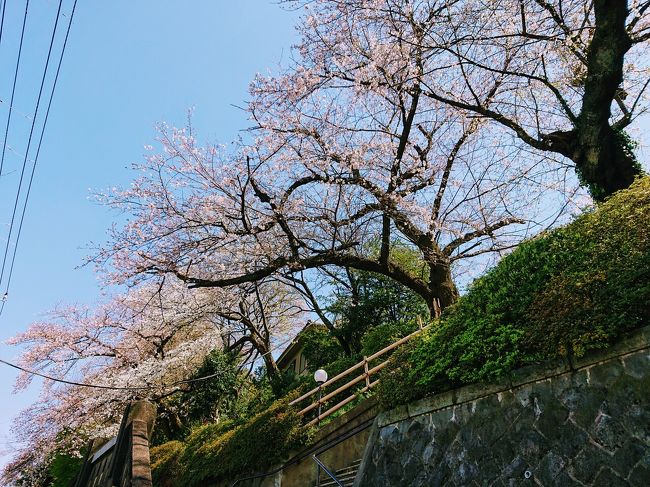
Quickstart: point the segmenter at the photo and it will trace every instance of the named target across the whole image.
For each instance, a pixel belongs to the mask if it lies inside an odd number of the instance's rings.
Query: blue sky
[[[297,40],[294,27],[298,14],[284,10],[269,0],[142,0],[80,1],[78,5],[36,172],[8,300],[0,320],[0,340],[6,340],[59,303],[91,303],[100,297],[101,289],[91,268],[79,268],[90,242],[102,242],[116,215],[89,199],[89,190],[127,184],[133,176],[128,168],[143,157],[143,146],[153,141],[155,122],[184,125],[187,109],[194,107],[193,124],[201,139],[228,143],[249,125],[243,112],[232,106],[246,99],[248,85],[256,72],[266,72],[289,58],[291,44]],[[31,121],[24,116],[33,112],[58,2],[54,0],[32,0],[29,7],[23,53],[8,143],[15,152],[7,150],[3,175],[0,179],[0,242],[4,250],[22,159]],[[4,133],[25,1],[9,1],[0,51],[0,130]],[[17,395],[11,395],[15,372],[3,365],[0,369],[0,451],[9,453],[13,446],[9,428],[12,417],[32,402],[38,392],[37,386]],[[17,349],[0,344],[0,358],[15,359]],[[63,13],[69,14],[74,0],[64,0]],[[4,453],[0,458],[0,467],[8,458]]]
[[[90,190],[128,184],[132,176],[129,166],[142,159],[143,146],[153,142],[155,122],[184,125],[187,109],[194,107],[193,125],[200,138],[227,143],[248,125],[245,114],[233,106],[247,98],[247,87],[256,72],[264,72],[289,58],[291,44],[297,40],[294,27],[298,14],[284,10],[270,0],[124,0],[96,1],[80,0],[78,6],[38,166],[16,262],[9,298],[0,321],[0,342],[16,334],[59,303],[91,303],[100,297],[101,290],[91,267],[79,268],[91,242],[102,242],[116,215],[89,199]],[[4,249],[22,157],[31,121],[23,115],[32,113],[58,2],[54,0],[31,0],[24,49],[8,143],[16,152],[8,150],[0,183],[0,243]],[[9,1],[0,51],[0,137],[3,133],[25,0]],[[11,419],[34,400],[38,387],[17,395],[11,394],[16,372],[0,364],[0,453],[12,451]],[[19,351],[0,344],[0,357],[13,360]],[[64,11],[68,16],[74,0],[64,0]],[[0,454],[0,466],[9,458]]]

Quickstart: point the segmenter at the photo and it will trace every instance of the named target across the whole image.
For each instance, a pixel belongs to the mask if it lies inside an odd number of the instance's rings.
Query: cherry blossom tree
[[[482,107],[501,109],[510,90],[510,56],[503,57],[499,71],[485,73],[471,89],[447,72],[453,60],[442,60],[443,47],[429,47],[431,40],[457,45],[441,18],[449,3],[364,1],[307,2],[312,12],[299,27],[304,40],[296,47],[296,64],[278,76],[258,76],[251,86],[250,115],[256,126],[250,131],[254,139],[233,151],[198,143],[191,129],[160,128],[161,152],[153,151],[139,167],[143,175],[129,188],[106,195],[107,203],[134,216],[125,226],[113,229],[112,243],[99,250],[93,259],[116,282],[122,283],[172,273],[192,287],[226,287],[333,265],[380,273],[400,282],[423,297],[434,314],[438,301],[443,308],[454,302],[458,294],[452,274],[485,263],[485,256],[502,253],[525,237],[561,220],[565,213],[576,208],[577,185],[570,166],[549,154],[519,143],[507,126],[432,96],[432,85],[449,80],[446,89],[459,94],[471,91]],[[415,248],[426,265],[426,273],[416,274],[390,256],[395,243]],[[377,254],[365,252],[370,242],[381,242]]]
[[[8,343],[21,346],[20,366],[61,380],[94,385],[99,387],[84,387],[44,380],[38,401],[16,417],[13,427],[16,437],[25,444],[22,452],[4,471],[5,481],[15,480],[29,474],[38,475],[52,453],[59,450],[79,451],[88,438],[110,438],[114,433],[127,401],[139,398],[148,398],[162,405],[165,397],[179,389],[179,385],[166,386],[188,377],[198,367],[203,356],[222,344],[221,336],[206,313],[207,303],[202,295],[188,292],[184,286],[168,286],[164,291],[157,286],[147,285],[111,300],[95,309],[77,306],[62,308],[50,313],[47,320],[32,324],[26,331],[15,336]],[[34,380],[31,374],[21,373],[16,382],[17,391],[25,388]]]
[[[280,372],[272,353],[296,333],[302,325],[306,315],[306,310],[299,295],[291,288],[278,281],[268,280],[227,288],[226,292],[219,290],[212,290],[211,294],[219,296],[220,302],[214,304],[212,313],[217,327],[221,330],[225,350],[239,353],[242,357],[242,362],[252,367],[259,358],[263,361],[265,370],[272,383],[278,378]],[[229,296],[230,302],[224,301],[225,296]]]
[[[642,170],[631,150],[629,139],[623,131],[647,108],[646,90],[650,80],[645,52],[650,35],[649,1],[645,0],[534,0],[450,1],[326,0],[317,2],[287,2],[307,5],[313,11],[308,28],[302,30],[308,42],[302,44],[324,68],[315,75],[323,81],[325,74],[343,80],[387,85],[393,83],[381,52],[372,44],[407,47],[417,58],[408,77],[411,92],[443,104],[466,117],[475,116],[488,120],[491,131],[505,130],[535,158],[547,152],[570,159],[584,182],[596,198],[601,199],[630,184]],[[396,50],[384,56],[394,58]]]
[[[424,95],[468,113],[473,113],[505,128],[534,153],[549,152],[564,156],[573,162],[578,173],[595,198],[603,199],[617,190],[628,187],[641,170],[624,130],[647,108],[646,90],[650,81],[646,51],[650,33],[649,1],[598,0],[592,1],[505,0],[490,2],[450,2],[437,12],[429,11],[444,23],[443,31],[435,28],[422,44],[433,65],[445,67],[423,89]],[[505,80],[490,107],[475,96],[482,91],[486,78],[502,76]],[[444,32],[447,40],[441,43],[438,36]]]
[[[64,384],[44,379],[39,400],[18,416],[13,427],[16,437],[26,445],[21,454],[5,470],[5,478],[14,479],[28,471],[38,475],[54,451],[79,451],[88,438],[108,438],[114,435],[126,403],[135,399],[148,399],[158,405],[159,417],[170,421],[169,429],[181,424],[174,403],[167,400],[171,396],[188,388],[187,380],[194,375],[205,357],[213,350],[220,349],[238,354],[241,368],[252,366],[262,356],[271,376],[278,371],[271,353],[272,343],[285,337],[299,316],[287,294],[272,284],[258,283],[248,291],[240,288],[191,291],[180,281],[168,277],[163,283],[147,283],[92,309],[75,305],[51,312],[46,321],[34,323],[24,332],[10,339],[7,343],[22,346],[19,366],[68,382]],[[16,389],[24,389],[33,381],[33,375],[25,372],[18,377]],[[79,384],[91,384],[95,387],[84,387]]]

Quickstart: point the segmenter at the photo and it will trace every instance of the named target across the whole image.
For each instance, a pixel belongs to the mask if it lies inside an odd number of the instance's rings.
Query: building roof
[[[302,346],[301,335],[309,329],[316,328],[321,328],[326,329],[325,324],[308,321],[296,335],[288,346],[285,348],[276,361],[277,365],[281,369],[288,365]]]

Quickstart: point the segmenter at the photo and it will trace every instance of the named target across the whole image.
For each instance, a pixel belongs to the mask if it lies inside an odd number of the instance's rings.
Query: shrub
[[[352,269],[346,269],[346,276],[343,280],[333,279],[332,283],[333,299],[328,307],[328,311],[336,316],[337,332],[349,346],[352,354],[360,352],[362,347],[361,338],[372,328],[381,325],[412,321],[418,316],[428,316],[429,312],[425,301],[417,294],[402,284],[389,277],[371,272]],[[390,260],[411,274],[424,280],[428,280],[428,266],[423,262],[418,253],[413,247],[398,241],[391,242]],[[378,257],[382,243],[377,240],[367,245],[363,250],[370,255]]]
[[[305,355],[307,362],[311,367],[314,370],[332,362],[339,358],[343,354],[343,350],[337,340],[332,336],[328,330],[322,327],[311,327],[301,333],[300,339],[303,345],[303,349],[302,353]]]
[[[231,478],[261,471],[282,461],[289,451],[298,447],[307,441],[306,430],[301,426],[300,419],[293,409],[288,406],[289,397],[273,404],[265,411],[256,415],[244,424],[223,423],[206,425],[195,428],[183,443],[171,442],[152,449],[152,460],[153,473],[156,479],[169,479],[170,485],[185,486],[189,487],[203,485],[207,482]],[[162,482],[155,485],[168,485]]]
[[[238,370],[236,354],[224,352],[220,350],[214,350],[205,357],[202,364],[192,378],[211,376],[209,380],[200,381],[190,384],[188,390],[182,393],[180,399],[185,419],[191,422],[215,421],[221,416],[237,416],[238,396],[232,393],[242,385],[242,376]]]
[[[389,323],[385,323],[372,328],[365,333],[361,340],[362,348],[361,352],[362,356],[368,357],[398,340],[408,335],[417,329],[417,325],[414,320]]]
[[[518,367],[556,357],[581,355],[589,350],[606,347],[627,331],[648,324],[650,315],[650,177],[636,181],[628,190],[618,192],[594,211],[581,216],[572,223],[522,244],[490,271],[473,283],[467,294],[445,311],[439,323],[433,326],[399,364],[396,359],[384,375],[399,377],[382,386],[384,405],[393,405],[413,396],[409,391],[393,390],[417,386],[419,395],[436,392],[465,383],[498,378]]]
[[[180,472],[179,459],[183,451],[184,445],[179,441],[171,441],[150,449],[153,484],[159,487],[173,487]]]
[[[416,381],[412,369],[411,355],[423,339],[422,335],[418,335],[397,349],[390,358],[386,367],[382,370],[379,382],[376,389],[377,398],[382,408],[387,409],[399,404],[404,404],[423,396],[425,392],[422,387]]]
[[[48,470],[48,474],[51,480],[50,487],[66,487],[72,484],[81,469],[83,462],[83,458],[80,456],[75,456],[59,453],[58,453],[51,460]]]

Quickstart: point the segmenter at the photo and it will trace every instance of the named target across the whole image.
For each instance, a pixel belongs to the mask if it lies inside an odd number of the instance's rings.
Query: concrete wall
[[[605,353],[593,354],[572,363],[557,362],[546,366],[521,369],[511,380],[496,384],[469,386],[429,398],[380,414],[377,418],[355,483],[355,487],[396,486],[594,486],[650,486],[650,326],[636,333]]]
[[[356,460],[361,459],[368,441],[371,428],[368,427],[328,449],[327,444],[353,430],[359,426],[370,422],[378,414],[378,408],[373,398],[363,402],[351,410],[326,425],[318,431],[315,437],[315,443],[307,450],[300,452],[295,452],[295,456],[304,456],[304,459],[282,470],[281,487],[299,487],[312,486],[316,479],[317,471],[315,462],[311,458],[311,453],[323,448],[327,448],[324,452],[318,454],[318,458],[332,471],[347,467]]]

